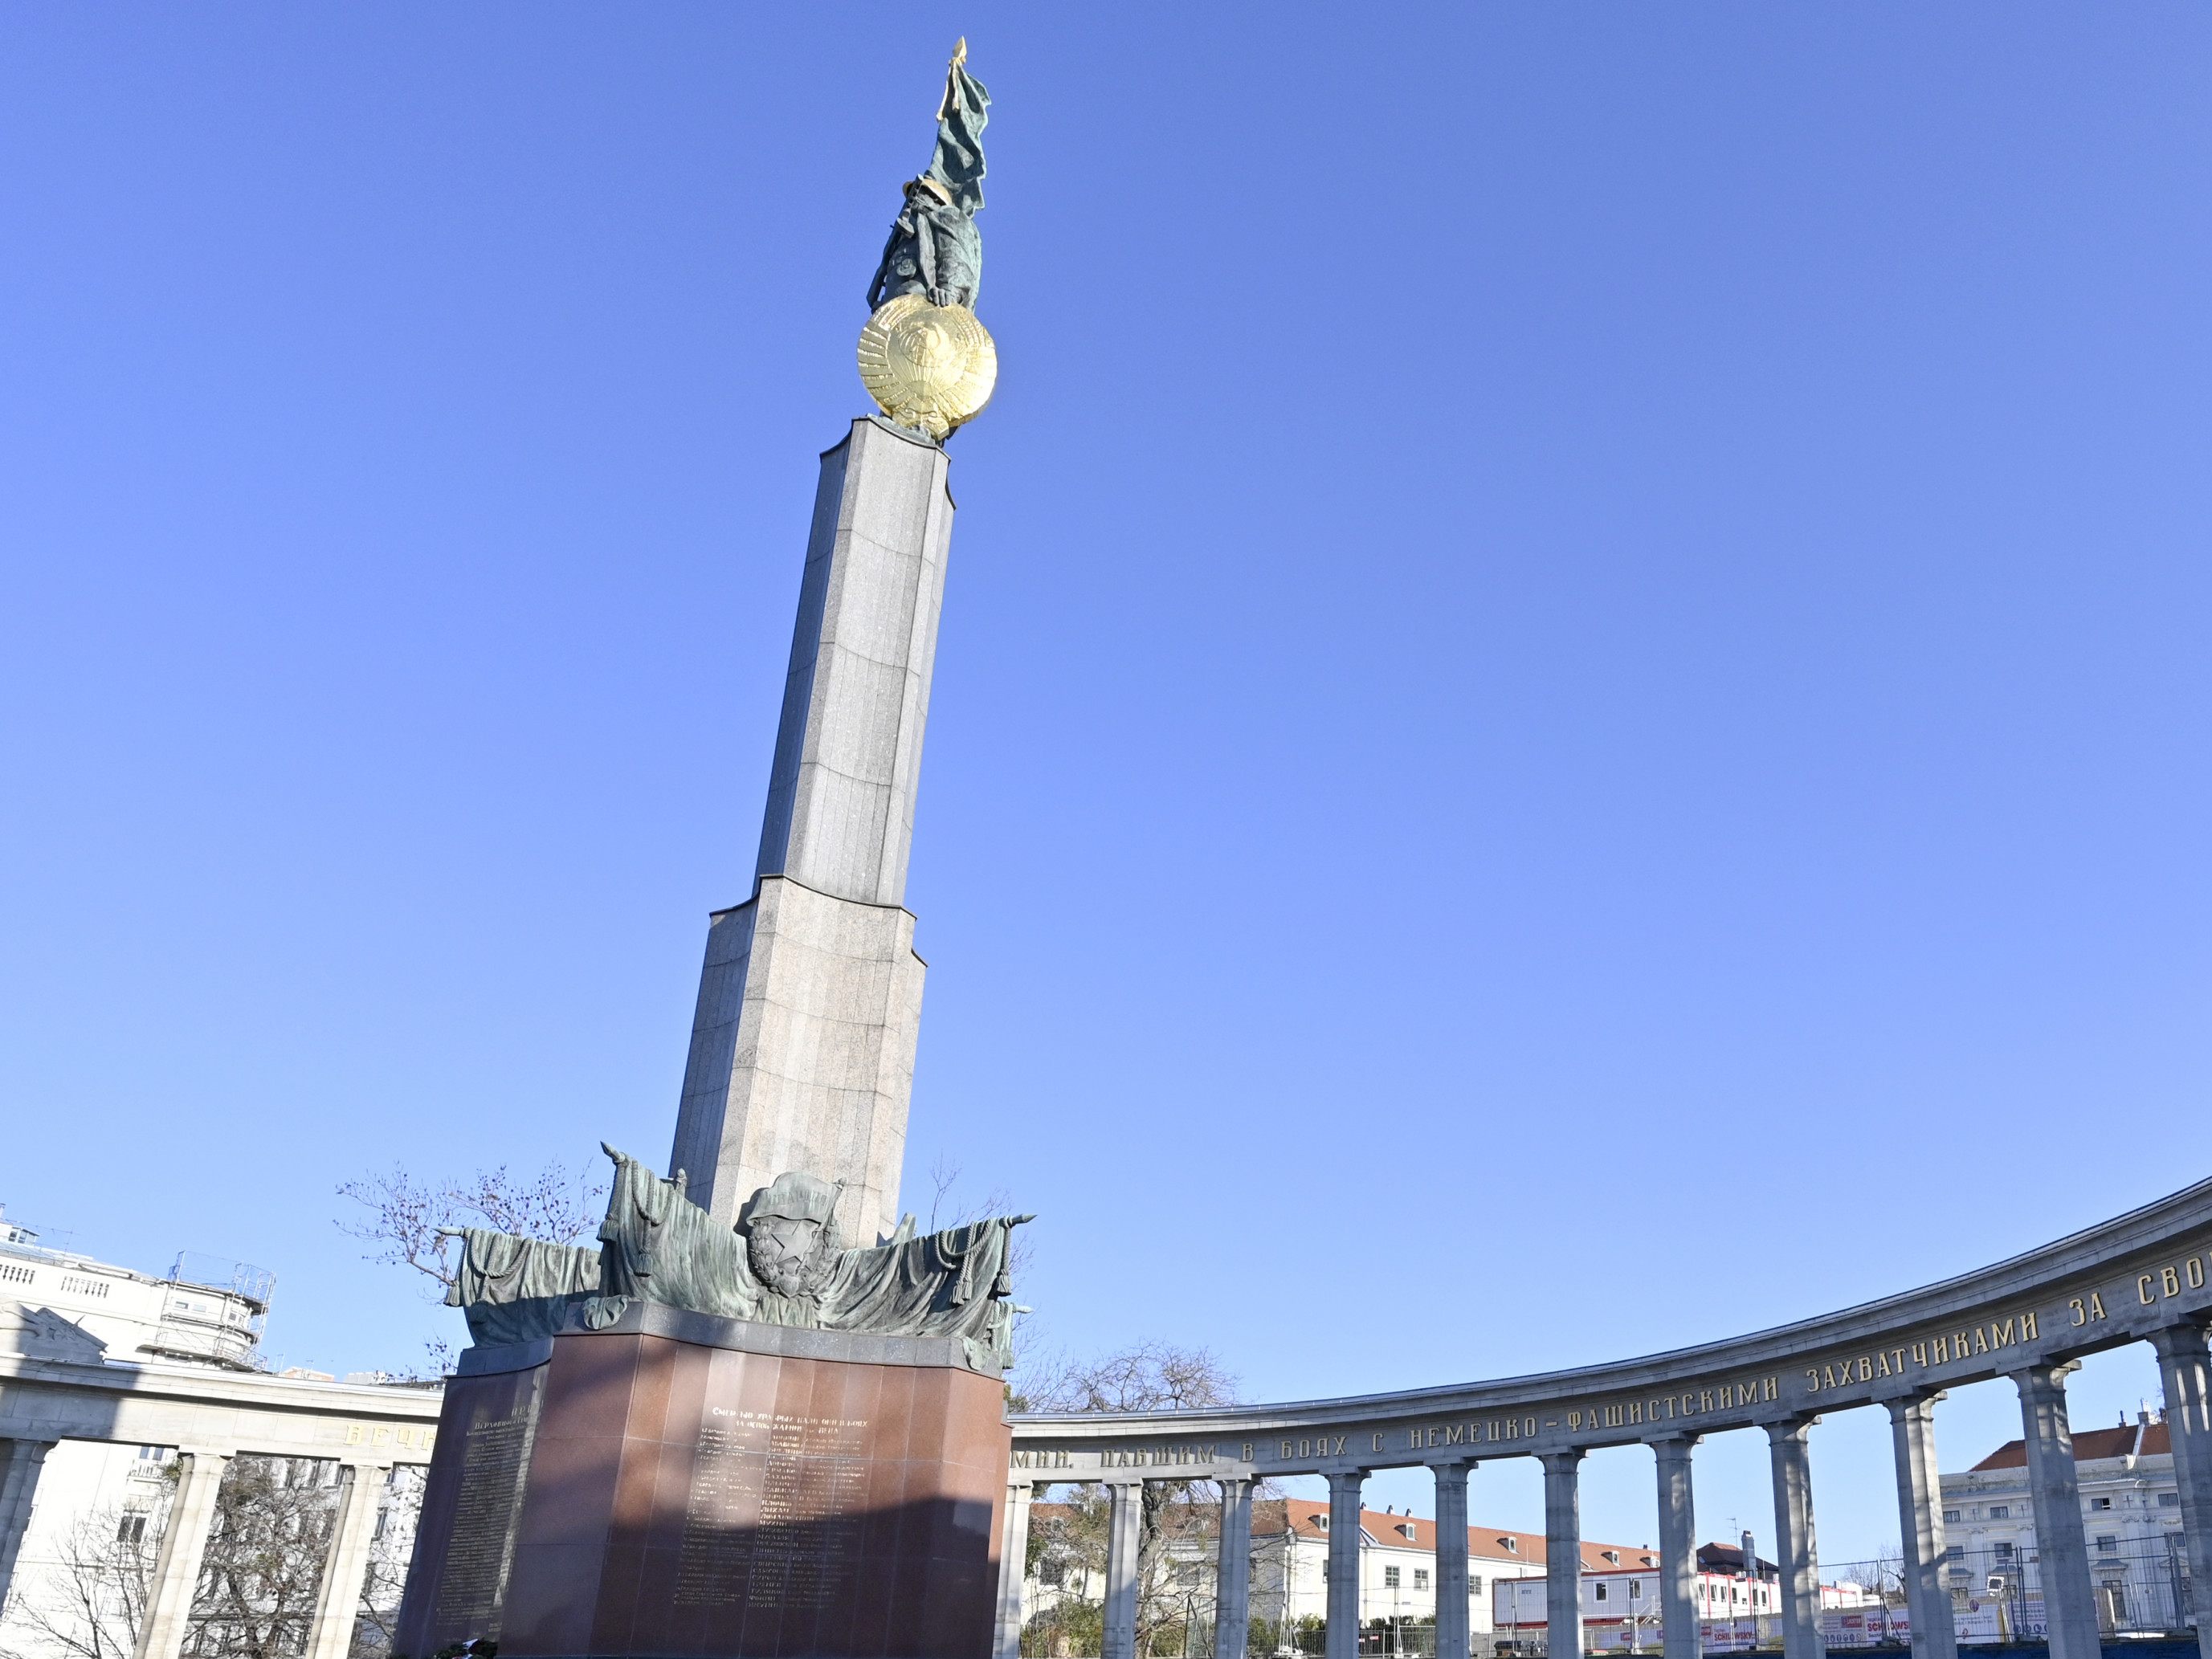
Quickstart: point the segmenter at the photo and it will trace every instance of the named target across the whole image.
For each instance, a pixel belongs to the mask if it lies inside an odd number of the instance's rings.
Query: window
[[[1943,1511],[1943,1517],[1946,1522],[1959,1522],[1962,1517],[1962,1511],[1957,1509],[1948,1509]]]
[[[1484,1581],[1482,1576],[1471,1574],[1469,1581],[1470,1595],[1480,1595],[1484,1591]]]
[[[1594,1601],[1602,1603],[1608,1600],[1608,1587],[1603,1581],[1594,1583]]]
[[[1990,1519],[2002,1519],[2008,1518],[2009,1510],[2008,1504],[1994,1504],[1990,1506],[1988,1513]]]
[[[2095,1537],[2094,1543],[2096,1552],[2106,1553],[2116,1553],[2118,1550],[2118,1540],[2116,1535],[2107,1534],[2101,1534]]]
[[[1997,1540],[1994,1546],[1994,1553],[1996,1559],[2002,1561],[2009,1561],[2014,1558],[2015,1547],[2013,1542],[2007,1540]]]
[[[2163,1508],[2179,1507],[2179,1496],[2177,1492],[2160,1492],[2158,1496],[2158,1506]]]
[[[1506,1538],[1501,1540],[1504,1548],[1510,1553],[1517,1553],[1518,1547],[1518,1540],[1514,1538]]]
[[[1401,1569],[1395,1565],[1385,1566],[1383,1572],[1383,1586],[1387,1589],[1395,1589],[1401,1586]]]
[[[1946,1547],[1942,1559],[1948,1562],[1963,1561],[1965,1553],[1963,1546],[1953,1544]]]
[[[1416,1568],[1413,1571],[1413,1588],[1417,1589],[1425,1589],[1430,1588],[1430,1572],[1428,1569]]]
[[[1632,1579],[1628,1582],[1628,1592],[1632,1601],[1641,1597],[1643,1593],[1640,1581]]]
[[[2109,1497],[2098,1497],[2089,1499],[2089,1508],[2094,1511],[2110,1510],[2112,1507],[2112,1499]]]
[[[1319,1530],[1327,1531],[1329,1527],[1329,1516],[1325,1514],[1316,1514],[1311,1518],[1316,1523]]]
[[[143,1514],[126,1514],[119,1517],[116,1536],[117,1542],[137,1545],[143,1540],[147,1517]]]

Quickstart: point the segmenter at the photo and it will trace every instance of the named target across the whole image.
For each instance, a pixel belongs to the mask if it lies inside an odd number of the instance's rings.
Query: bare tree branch
[[[1013,1196],[1004,1188],[995,1187],[974,1199],[955,1198],[963,1173],[963,1167],[940,1153],[932,1163],[927,1174],[933,1188],[927,1225],[920,1231],[931,1233],[990,1218],[1020,1212]],[[1018,1280],[1025,1273],[1031,1261],[1032,1228],[1018,1229],[1010,1236],[1008,1267]]]
[[[1237,1380],[1210,1351],[1151,1340],[1085,1362],[1049,1355],[1024,1365],[1022,1391],[1009,1401],[1017,1411],[1079,1413],[1183,1410],[1237,1403]],[[1212,1482],[1152,1480],[1142,1483],[1138,1549],[1138,1652],[1151,1652],[1156,1635],[1212,1607],[1212,1593],[1177,1573],[1167,1547],[1172,1538],[1210,1536],[1218,1522],[1218,1488]],[[1102,1487],[1086,1486],[1079,1491],[1062,1516],[1046,1522],[1044,1549],[1060,1551],[1103,1579],[1105,1565],[1108,1501]]]
[[[306,1650],[336,1517],[335,1466],[319,1461],[246,1454],[234,1458],[222,1480],[185,1645],[186,1659],[293,1659]]]
[[[441,1300],[458,1272],[458,1258],[449,1255],[450,1240],[440,1229],[475,1224],[554,1243],[571,1243],[596,1227],[607,1185],[588,1164],[572,1170],[556,1159],[534,1176],[514,1176],[505,1164],[465,1180],[421,1181],[401,1166],[339,1183],[337,1194],[361,1206],[366,1216],[336,1221],[341,1231],[378,1246],[365,1259],[412,1268],[433,1282],[425,1296]]]
[[[159,1516],[106,1508],[86,1512],[59,1542],[52,1571],[18,1577],[19,1591],[9,1600],[5,1624],[0,1624],[0,1653],[9,1658],[131,1659],[143,1620],[157,1549]]]

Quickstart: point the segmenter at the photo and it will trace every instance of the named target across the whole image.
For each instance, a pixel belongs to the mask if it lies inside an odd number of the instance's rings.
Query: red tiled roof
[[[2119,1458],[2137,1451],[2145,1455],[2171,1455],[2170,1432],[2162,1420],[2141,1428],[2142,1443],[2137,1447],[2138,1424],[2126,1424],[2113,1428],[2077,1431],[2072,1436],[2075,1461],[2078,1462]],[[2027,1459],[2024,1440],[2016,1439],[2007,1443],[1972,1468],[1973,1473],[2026,1466]]]
[[[1547,1560],[1545,1534],[1477,1526],[1468,1528],[1468,1552],[1475,1558],[1542,1566]],[[1298,1536],[1326,1537],[1328,1506],[1324,1499],[1262,1500],[1254,1505],[1254,1535],[1279,1534],[1286,1510],[1291,1529]],[[1437,1546],[1436,1523],[1432,1518],[1362,1510],[1364,1531],[1379,1542],[1433,1553]],[[1583,1570],[1591,1572],[1658,1567],[1656,1549],[1583,1540],[1581,1549]],[[1618,1553],[1618,1561],[1607,1558],[1607,1550]],[[1412,1528],[1410,1537],[1399,1528]]]

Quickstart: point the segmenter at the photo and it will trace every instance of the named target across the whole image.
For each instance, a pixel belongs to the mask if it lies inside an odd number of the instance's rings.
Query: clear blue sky
[[[2206,760],[2212,17],[2191,6],[1708,4],[1692,8],[467,7],[15,9],[0,58],[0,1200],[76,1248],[157,1269],[185,1246],[273,1267],[278,1357],[337,1370],[403,1362],[453,1320],[335,1231],[336,1182],[396,1160],[425,1175],[668,1146],[707,911],[746,896],[817,453],[863,408],[850,350],[898,182],[924,162],[941,61],[960,32],[994,95],[982,311],[1003,353],[997,404],[953,445],[960,504],[909,893],[931,969],[908,1171],[945,1157],[1041,1216],[1029,1284],[1044,1339],[1084,1352],[1149,1337],[1212,1346],[1257,1398],[1306,1396],[1548,1368],[1731,1334],[1969,1268],[2212,1174],[2212,888]],[[1894,1536],[1884,1429],[1862,1413],[1815,1431],[1821,1539],[1832,1558]],[[1771,1535],[1763,1446],[1735,1436],[1702,1453],[1701,1528]],[[1648,1457],[1592,1461],[1586,1530],[1630,1542],[1652,1535]],[[2076,1420],[2104,1422],[2156,1386],[2147,1360],[2119,1355],[2076,1381]],[[2018,1431],[2002,1387],[1942,1407],[1947,1464]],[[1533,1465],[1479,1474],[1477,1515],[1540,1527]],[[1425,1481],[1398,1476],[1375,1497],[1426,1508]]]

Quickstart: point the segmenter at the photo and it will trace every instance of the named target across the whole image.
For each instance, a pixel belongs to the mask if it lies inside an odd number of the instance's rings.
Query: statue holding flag
[[[884,412],[899,425],[939,441],[985,406],[996,380],[995,345],[972,309],[980,285],[981,246],[974,216],[981,207],[985,165],[981,142],[991,100],[984,87],[968,72],[964,37],[955,48],[939,106],[935,149],[928,168],[905,185],[903,205],[892,227],[866,297],[873,313],[861,336],[858,353],[862,380]]]

